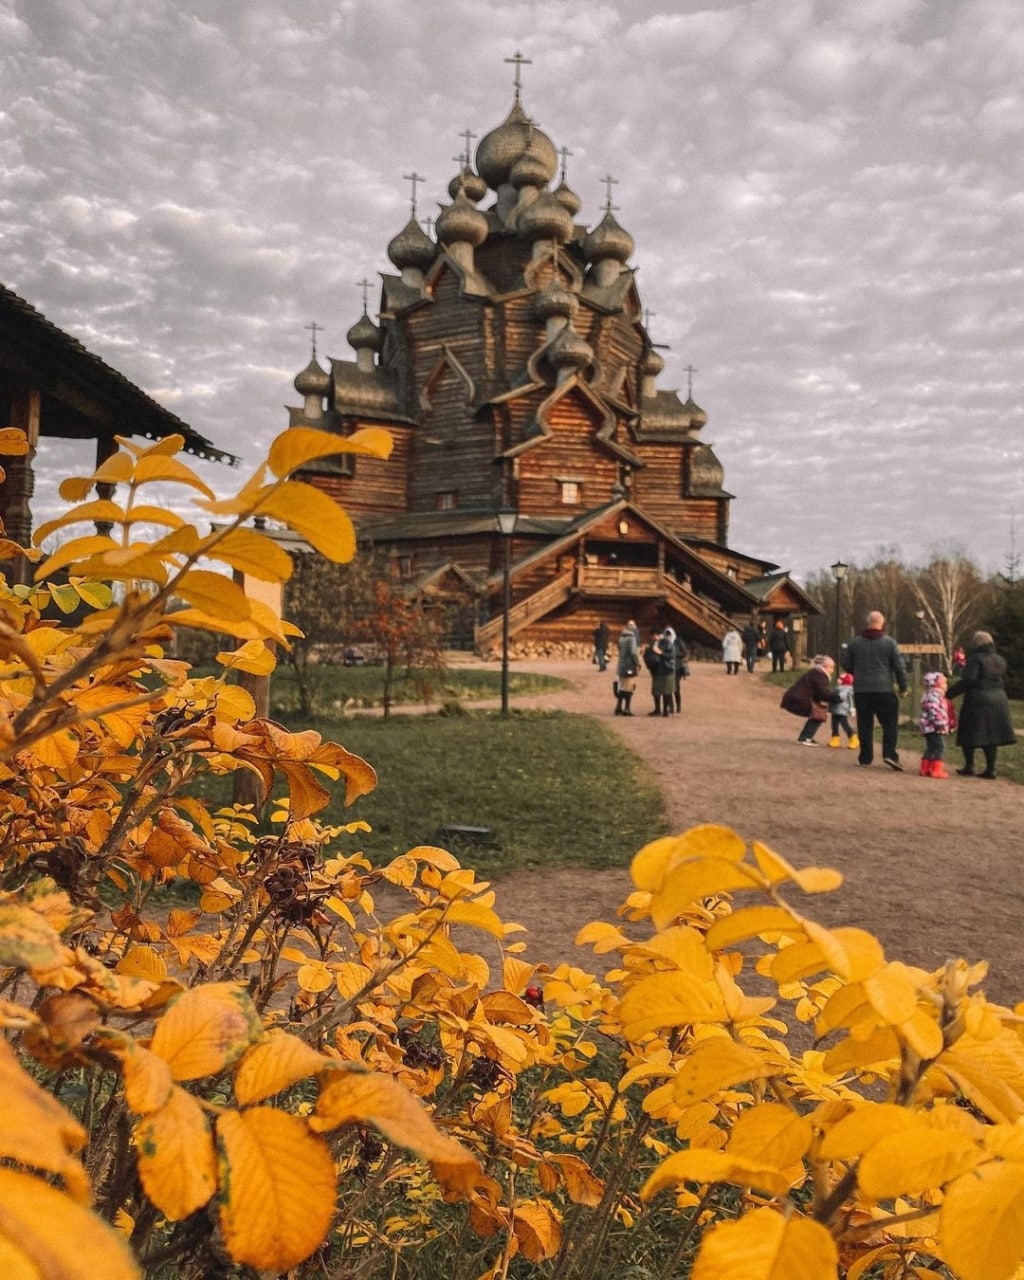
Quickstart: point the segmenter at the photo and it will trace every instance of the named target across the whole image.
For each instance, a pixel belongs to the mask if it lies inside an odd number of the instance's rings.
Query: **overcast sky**
[[[309,322],[321,324],[320,357],[354,358],[344,336],[361,312],[360,279],[391,271],[385,245],[409,218],[410,172],[419,172],[418,215],[437,215],[468,128],[480,136],[503,120],[513,102],[512,53],[523,51],[523,105],[558,147],[569,147],[568,182],[584,201],[578,220],[592,226],[602,216],[605,174],[615,176],[616,218],[635,238],[640,295],[667,364],[658,386],[687,389],[687,365],[732,494],[731,544],[803,575],[838,558],[862,564],[890,545],[912,562],[957,545],[987,570],[1005,567],[1013,540],[1024,550],[1024,414],[1021,391],[1024,338],[1024,24],[1020,0],[501,0],[0,0],[0,280],[198,430],[253,464],[300,400],[290,384],[309,358]],[[222,492],[241,478],[213,465],[202,474]],[[68,469],[69,446],[43,463]]]

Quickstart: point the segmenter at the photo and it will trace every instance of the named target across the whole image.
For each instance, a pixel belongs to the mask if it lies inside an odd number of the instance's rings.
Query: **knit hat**
[[[852,685],[854,681],[853,675],[849,673],[844,673],[839,678],[838,682],[840,685],[847,686]]]
[[[934,688],[940,681],[945,683],[945,677],[942,672],[935,671],[924,674],[924,684],[926,688]]]

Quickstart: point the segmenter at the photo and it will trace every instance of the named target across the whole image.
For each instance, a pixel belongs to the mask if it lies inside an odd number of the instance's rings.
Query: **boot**
[[[841,744],[839,734],[833,734],[829,739],[828,744],[829,748],[839,748]]]
[[[618,694],[616,700],[616,704],[614,712],[615,715],[620,715],[624,714],[623,708],[624,698],[624,694]]]
[[[923,757],[920,763],[919,776],[924,777],[931,776],[931,771],[932,761]]]
[[[674,708],[676,713],[681,713],[681,694],[677,691],[674,695]]]
[[[860,741],[858,736],[855,732],[849,740],[847,744],[848,748],[854,750],[858,750],[860,746]]]
[[[624,709],[622,714],[626,716],[632,716],[633,714],[630,708],[633,695],[631,691],[624,695],[625,701]]]
[[[936,759],[931,762],[931,777],[938,779],[947,779],[949,775],[944,766],[944,761],[940,759]]]

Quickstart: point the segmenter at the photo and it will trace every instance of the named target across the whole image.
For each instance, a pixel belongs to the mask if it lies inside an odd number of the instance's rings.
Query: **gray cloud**
[[[569,176],[590,224],[600,216],[609,171],[620,221],[635,236],[640,289],[656,341],[670,345],[662,385],[687,388],[687,365],[733,493],[732,543],[801,572],[836,559],[858,560],[894,542],[912,559],[955,541],[991,569],[1008,553],[1011,521],[1024,513],[1024,436],[1019,387],[1024,328],[1024,200],[1016,175],[1024,131],[1024,35],[1015,0],[742,0],[514,1],[494,9],[466,0],[312,0],[298,8],[270,0],[227,6],[211,0],[19,0],[0,11],[5,104],[0,110],[0,205],[5,247],[4,282],[200,430],[252,461],[285,424],[293,374],[308,360],[307,322],[326,326],[322,352],[347,357],[344,335],[361,308],[357,280],[388,268],[384,247],[409,216],[407,172],[426,174],[417,210],[425,218],[444,201],[466,127],[481,135],[502,120],[512,100],[511,52],[524,51],[524,103],[557,144],[570,147]],[[212,468],[206,479],[223,490],[235,479]],[[43,464],[63,465],[67,452],[49,449]]]

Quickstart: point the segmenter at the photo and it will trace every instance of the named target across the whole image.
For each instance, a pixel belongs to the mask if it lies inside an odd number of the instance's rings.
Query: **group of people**
[[[879,610],[869,613],[866,627],[844,647],[841,657],[844,673],[833,688],[834,659],[827,655],[815,655],[811,668],[784,692],[781,705],[786,710],[805,719],[796,741],[803,745],[816,745],[816,733],[831,716],[830,746],[840,746],[840,731],[845,732],[849,747],[858,749],[858,764],[864,768],[873,764],[875,720],[880,725],[882,762],[892,770],[903,771],[898,751],[899,699],[908,694],[906,666],[896,641],[885,633],[885,617]],[[942,672],[926,673],[918,726],[926,741],[920,767],[921,776],[948,778],[944,764],[946,739],[955,727],[965,762],[958,775],[995,778],[998,747],[1016,743],[1005,682],[1007,663],[996,651],[991,633],[978,630],[954,667],[955,681],[950,686]],[[984,757],[985,770],[975,775],[975,757],[979,749]],[[951,700],[963,695],[963,702],[958,719]],[[856,732],[849,721],[851,694],[856,720]]]
[[[733,626],[725,633],[722,643],[722,657],[727,674],[738,674],[741,662],[745,663],[747,672],[753,672],[759,658],[766,654],[771,656],[773,672],[785,670],[787,656],[791,651],[790,639],[784,622],[777,620],[770,633],[766,633],[764,624],[752,619],[740,632]]]
[[[648,642],[641,653],[639,627],[631,619],[624,627],[619,637],[615,680],[613,685],[616,698],[615,715],[633,716],[631,706],[642,661],[651,676],[654,707],[648,714],[666,716],[681,712],[681,681],[689,675],[687,645],[672,627],[652,631]]]

